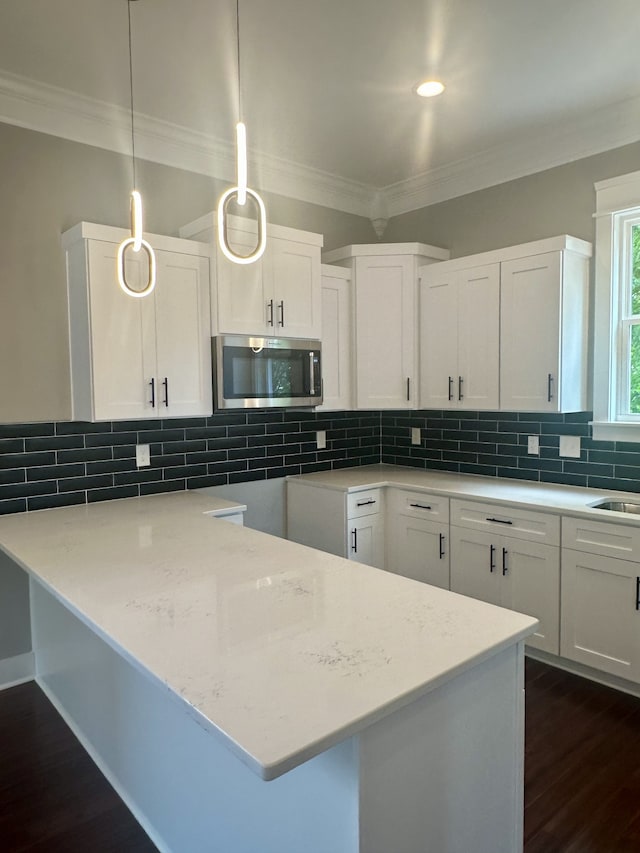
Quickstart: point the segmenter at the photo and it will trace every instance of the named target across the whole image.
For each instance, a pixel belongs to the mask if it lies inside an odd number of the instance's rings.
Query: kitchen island
[[[470,850],[512,853],[522,848],[523,640],[536,627],[536,620],[213,518],[216,499],[191,493],[175,493],[37,512],[0,518],[1,557],[21,566],[31,578],[31,615],[37,679],[160,849],[174,853],[299,853],[466,853]]]

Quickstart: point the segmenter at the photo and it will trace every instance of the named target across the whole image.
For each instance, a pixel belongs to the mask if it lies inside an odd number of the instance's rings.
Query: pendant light
[[[154,251],[150,244],[143,238],[143,227],[142,198],[136,187],[136,168],[135,145],[133,78],[131,19],[131,3],[136,0],[127,0],[128,16],[129,77],[130,90],[131,134],[132,168],[132,180],[133,188],[131,193],[130,206],[131,236],[123,240],[118,246],[117,259],[117,276],[119,285],[127,295],[139,298],[147,296],[153,291],[156,281],[156,260]],[[146,286],[141,290],[136,290],[130,287],[126,279],[125,264],[125,253],[130,246],[135,254],[143,249],[146,254],[148,263],[148,276]]]
[[[236,126],[236,142],[237,186],[232,187],[225,191],[219,200],[217,215],[219,245],[223,253],[230,261],[240,264],[249,264],[258,260],[265,251],[266,243],[266,212],[264,203],[258,193],[248,187],[247,182],[247,167],[246,126],[242,120],[241,97],[239,0],[236,0],[237,75],[238,93],[238,122]],[[248,196],[255,202],[258,212],[258,230],[256,247],[249,255],[241,255],[235,252],[228,243],[228,219],[227,208],[229,203],[235,195],[238,206],[245,206]]]

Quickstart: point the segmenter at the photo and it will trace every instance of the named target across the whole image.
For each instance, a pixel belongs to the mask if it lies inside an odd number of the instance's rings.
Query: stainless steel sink
[[[616,500],[604,500],[602,501],[591,505],[593,508],[610,511],[621,512],[632,514],[640,515],[640,503],[636,503],[628,501]]]

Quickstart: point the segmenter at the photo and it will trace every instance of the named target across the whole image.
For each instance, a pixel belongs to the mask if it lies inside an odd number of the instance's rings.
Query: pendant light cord
[[[127,0],[128,4],[128,39],[129,55],[130,99],[131,123],[131,139],[132,161],[132,185],[135,190],[136,186],[136,167],[135,144],[134,117],[133,73],[132,50],[131,0]]]
[[[239,4],[239,0],[236,0],[236,26],[237,48],[237,70],[238,92],[238,121],[242,121],[241,87],[241,73],[240,50],[240,25]]]

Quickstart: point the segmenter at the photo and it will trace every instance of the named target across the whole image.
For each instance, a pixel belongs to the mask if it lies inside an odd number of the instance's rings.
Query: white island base
[[[516,853],[522,849],[523,773],[523,642],[516,642],[429,690],[406,706],[375,721],[359,732],[271,781],[264,781],[211,732],[185,713],[179,696],[152,680],[101,639],[32,577],[31,600],[37,681],[161,851],[168,853],[471,853]]]

